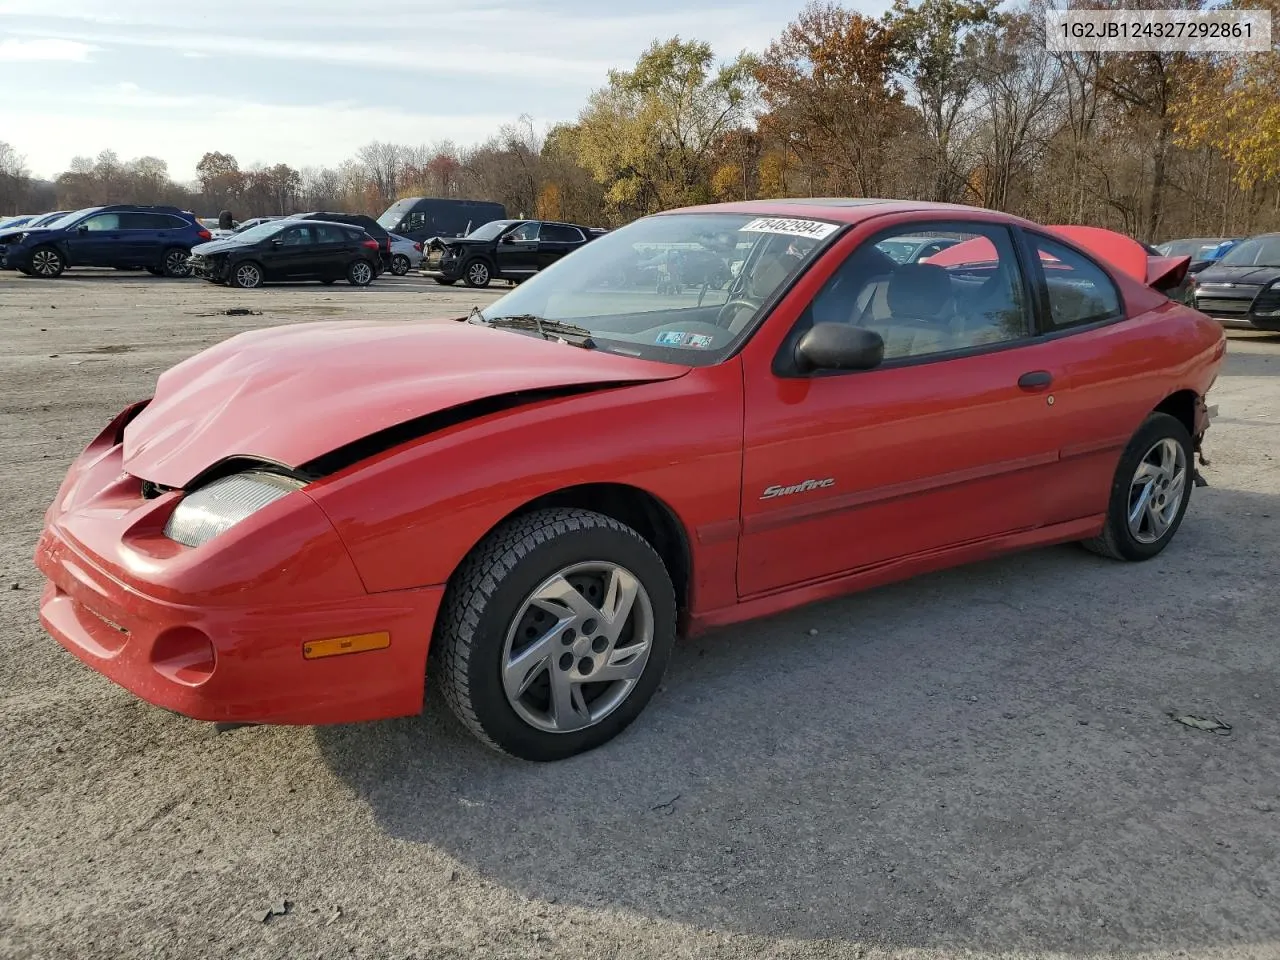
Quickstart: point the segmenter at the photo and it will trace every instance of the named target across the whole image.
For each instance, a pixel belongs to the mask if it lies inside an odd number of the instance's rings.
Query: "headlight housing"
[[[223,477],[195,490],[180,501],[166,523],[164,534],[171,539],[190,547],[200,546],[270,504],[303,487],[305,482],[279,474],[254,470]]]

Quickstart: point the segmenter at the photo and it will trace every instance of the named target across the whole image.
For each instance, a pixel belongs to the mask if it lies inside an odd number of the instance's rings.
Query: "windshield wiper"
[[[590,330],[576,325],[547,319],[531,314],[518,315],[488,319],[481,317],[479,322],[492,327],[516,329],[530,329],[535,331],[545,339],[562,340],[591,350],[597,347]],[[473,316],[479,311],[473,311]]]

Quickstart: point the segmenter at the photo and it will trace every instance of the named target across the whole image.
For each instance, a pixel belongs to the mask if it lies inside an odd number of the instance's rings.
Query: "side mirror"
[[[86,224],[82,224],[78,226],[77,231],[82,234],[89,232],[89,226]]]
[[[279,237],[271,238],[271,246],[277,248],[283,246],[283,239]]]
[[[515,244],[515,239],[514,235],[510,234],[506,234],[501,238],[501,242],[505,244]]]
[[[880,335],[868,329],[842,323],[815,323],[801,338],[794,349],[797,367],[803,372],[808,373],[823,370],[863,370],[875,368],[883,361],[885,343]]]

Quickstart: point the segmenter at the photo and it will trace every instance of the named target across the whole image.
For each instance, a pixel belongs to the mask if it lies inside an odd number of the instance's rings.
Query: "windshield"
[[[1174,257],[1189,256],[1194,257],[1198,254],[1209,253],[1218,247],[1223,241],[1210,238],[1202,238],[1168,242],[1157,247],[1161,255]]]
[[[415,198],[398,201],[390,206],[382,215],[378,217],[376,222],[385,229],[390,231],[396,228],[417,203],[419,199]]]
[[[51,229],[60,229],[68,227],[81,217],[86,215],[99,208],[83,208],[83,209],[69,213],[45,225]]]
[[[267,221],[238,232],[234,234],[235,239],[251,242],[256,242],[268,238],[283,229],[287,224],[277,221]]]
[[[598,349],[619,354],[691,365],[720,363],[751,331],[773,296],[812,262],[817,252],[841,229],[838,224],[817,220],[692,213],[651,216],[602,236],[552,264],[479,313],[483,320],[528,316],[585,328]]]
[[[1280,235],[1270,235],[1246,240],[1227,253],[1218,263],[1223,266],[1257,266],[1280,267]]]
[[[465,236],[470,239],[485,240],[491,240],[497,237],[514,223],[514,221],[498,220],[500,221],[492,221],[477,228]]]

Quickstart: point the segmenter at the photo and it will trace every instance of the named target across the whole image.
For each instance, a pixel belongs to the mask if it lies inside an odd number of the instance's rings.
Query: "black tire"
[[[35,248],[32,252],[29,265],[30,275],[42,278],[55,278],[61,276],[66,267],[66,259],[55,247],[44,245]]]
[[[1129,443],[1122,455],[1114,477],[1103,531],[1099,537],[1085,541],[1080,544],[1093,553],[1116,560],[1139,562],[1151,559],[1163,551],[1172,540],[1181,524],[1189,504],[1195,476],[1193,441],[1186,427],[1175,417],[1162,413],[1152,413],[1142,424]],[[1131,530],[1129,518],[1133,494],[1140,466],[1164,441],[1172,441],[1181,449],[1183,466],[1180,499],[1166,529],[1153,540],[1145,541]],[[1170,485],[1166,478],[1164,488],[1157,482],[1153,496],[1164,497]],[[1154,534],[1148,525],[1147,536]]]
[[[187,260],[190,255],[190,251],[180,247],[173,247],[165,251],[162,257],[160,271],[162,275],[172,278],[184,278],[190,276],[190,269],[187,265]]]
[[[411,264],[408,257],[402,254],[397,254],[392,257],[390,268],[391,273],[396,276],[404,276],[409,272]]]
[[[474,288],[487,288],[492,280],[492,271],[487,261],[480,259],[476,259],[465,264],[462,270],[462,276],[466,286]]]
[[[451,286],[455,284],[457,280],[451,279],[447,279],[439,277],[435,277],[435,282],[440,285]]]
[[[241,289],[248,289],[262,287],[264,280],[263,268],[254,261],[243,261],[232,265],[228,273],[227,282],[228,286]]]
[[[373,282],[377,272],[375,267],[364,259],[358,259],[351,262],[347,267],[346,276],[347,281],[350,285],[360,287],[367,286]]]
[[[464,725],[482,742],[500,752],[531,761],[555,761],[593,749],[616,737],[640,714],[656,690],[667,667],[676,632],[676,600],[670,576],[657,551],[633,529],[609,517],[586,510],[558,508],[537,511],[518,517],[495,530],[471,552],[449,583],[431,646],[445,699]],[[637,578],[648,597],[652,620],[652,643],[643,671],[618,705],[592,725],[572,732],[547,732],[522,719],[506,696],[501,675],[507,635],[532,592],[552,575],[579,562],[605,561],[623,566]]]

